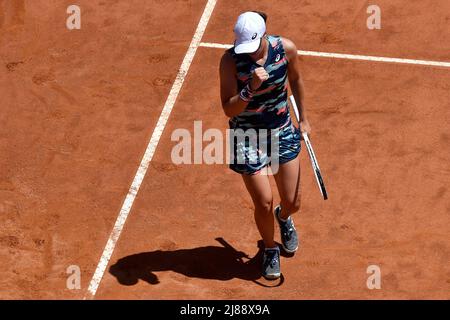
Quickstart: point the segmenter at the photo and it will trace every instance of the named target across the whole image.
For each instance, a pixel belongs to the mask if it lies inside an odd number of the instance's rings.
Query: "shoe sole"
[[[277,274],[263,275],[263,277],[269,280],[272,280],[280,278],[281,274],[282,273],[275,273]]]
[[[283,249],[285,252],[290,254],[294,253],[298,250],[299,246],[298,246],[293,250],[288,250],[283,244],[282,242],[281,245]]]
[[[281,240],[281,245],[283,249],[285,252],[290,254],[294,253],[298,250],[299,246],[297,246],[294,250],[290,250],[285,247],[282,241]],[[277,213],[276,215],[277,208],[280,206],[277,206],[274,211],[274,214],[276,219],[279,226],[280,234],[281,232],[281,228],[279,219]]]

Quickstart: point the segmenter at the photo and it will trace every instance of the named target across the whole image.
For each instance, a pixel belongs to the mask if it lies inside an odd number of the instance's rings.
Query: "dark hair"
[[[266,13],[259,11],[251,11],[258,14],[263,18],[265,23],[267,22],[267,19],[268,17]]]

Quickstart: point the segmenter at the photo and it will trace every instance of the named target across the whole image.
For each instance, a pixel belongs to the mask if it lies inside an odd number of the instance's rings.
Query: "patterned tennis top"
[[[289,109],[287,101],[288,94],[287,67],[288,63],[285,51],[283,47],[281,37],[277,36],[267,35],[261,40],[269,42],[267,59],[263,67],[269,75],[269,79],[263,82],[260,88],[256,90],[251,101],[243,112],[236,116],[230,119],[230,127],[246,129],[252,128],[259,129],[273,129],[281,127],[288,123],[290,119]],[[237,83],[239,92],[251,79],[253,70],[261,66],[251,59],[248,54],[236,54],[233,47],[227,51],[231,54],[236,64],[237,74]]]

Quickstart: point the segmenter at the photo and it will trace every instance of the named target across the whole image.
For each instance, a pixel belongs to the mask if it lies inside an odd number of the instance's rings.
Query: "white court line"
[[[394,63],[407,64],[430,66],[434,66],[450,68],[450,62],[431,61],[423,60],[406,59],[385,57],[371,56],[359,55],[347,54],[333,53],[310,51],[306,51],[298,50],[298,55],[309,56],[321,57],[342,59],[357,60]],[[202,47],[214,48],[227,49],[232,47],[232,45],[213,43],[207,43],[203,42],[199,44]]]
[[[101,257],[88,288],[87,298],[93,298],[103,277],[105,271],[116,245],[130,211],[148,168],[174,105],[190,66],[192,62],[212,13],[216,4],[217,0],[208,0],[205,8],[191,42],[166,101],[143,157],[116,221],[112,231],[109,237]]]

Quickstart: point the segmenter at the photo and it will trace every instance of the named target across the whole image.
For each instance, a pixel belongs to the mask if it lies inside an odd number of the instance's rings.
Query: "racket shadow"
[[[222,246],[209,246],[187,249],[182,249],[167,251],[158,250],[130,255],[120,259],[109,268],[109,273],[115,277],[120,284],[128,286],[137,284],[140,280],[156,286],[160,282],[156,273],[159,272],[170,271],[178,273],[190,278],[196,278],[226,281],[237,279],[254,282],[260,285],[262,285],[256,281],[261,278],[261,264],[263,252],[262,243],[258,242],[259,249],[256,255],[251,258],[246,254],[235,249],[222,238],[215,238]]]

